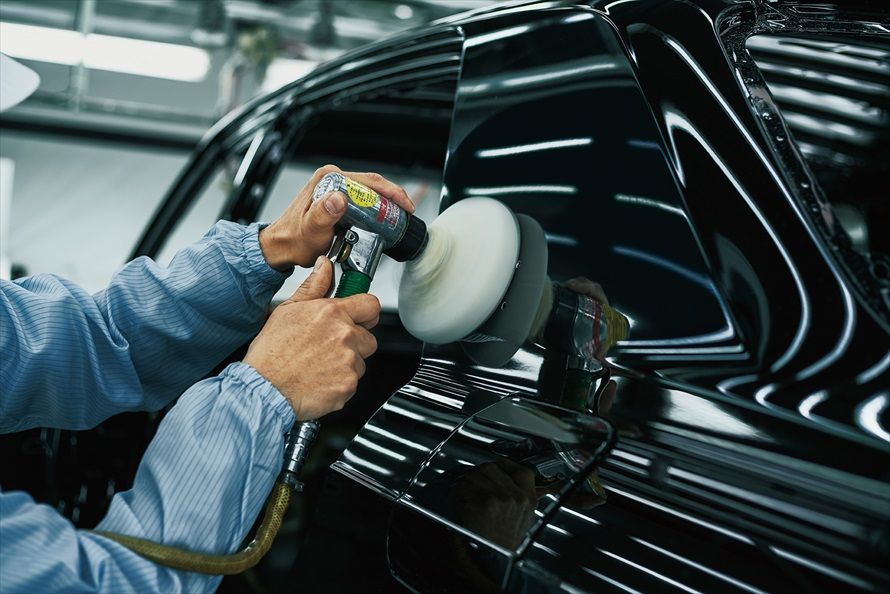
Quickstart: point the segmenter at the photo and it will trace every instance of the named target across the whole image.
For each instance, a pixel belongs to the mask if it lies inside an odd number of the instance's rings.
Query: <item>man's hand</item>
[[[368,331],[379,322],[380,305],[377,298],[367,293],[338,299],[324,298],[332,278],[331,261],[320,256],[312,273],[291,297],[276,308],[250,346],[244,360],[276,387],[293,406],[298,420],[315,419],[342,408],[355,392],[359,380],[365,372],[365,359],[377,350],[376,338]]]
[[[326,173],[336,172],[365,185],[394,202],[409,213],[414,213],[414,205],[404,189],[376,173],[344,172],[334,165],[327,165],[318,169],[279,218],[260,232],[259,238],[262,251],[269,265],[277,270],[286,271],[297,265],[307,267],[320,255],[325,254],[332,242],[334,226],[345,213],[348,198],[339,192],[331,192],[313,204],[312,194],[316,185]]]

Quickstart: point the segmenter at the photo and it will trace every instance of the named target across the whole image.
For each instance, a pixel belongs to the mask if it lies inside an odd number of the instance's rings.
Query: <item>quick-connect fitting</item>
[[[309,448],[316,437],[319,427],[318,421],[310,420],[303,422],[296,423],[292,429],[286,435],[284,463],[278,481],[296,491],[302,491],[303,485],[299,478],[308,455]]]

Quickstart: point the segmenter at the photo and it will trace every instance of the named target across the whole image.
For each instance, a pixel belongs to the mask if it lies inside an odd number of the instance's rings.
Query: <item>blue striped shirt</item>
[[[287,276],[268,267],[257,242],[259,225],[243,226],[221,221],[201,241],[178,252],[167,268],[141,257],[116,272],[107,289],[93,295],[54,275],[41,275],[0,284],[0,432],[11,432],[42,426],[84,430],[121,411],[158,410],[182,394],[180,399],[163,420],[140,465],[132,489],[116,495],[98,528],[208,553],[235,552],[256,518],[280,468],[283,454],[283,435],[294,421],[294,411],[277,390],[248,365],[235,362],[216,377],[194,383],[260,329],[271,299]],[[153,564],[111,540],[77,529],[48,505],[37,504],[23,492],[0,493],[0,592],[199,592],[216,590],[221,578],[174,570]]]

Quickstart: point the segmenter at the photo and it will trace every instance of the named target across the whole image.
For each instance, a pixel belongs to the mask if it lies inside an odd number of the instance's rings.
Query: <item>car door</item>
[[[857,372],[886,377],[880,345],[887,335],[862,299],[853,299],[848,280],[799,209],[801,188],[790,188],[782,158],[763,134],[762,120],[739,82],[714,24],[753,16],[672,2],[670,7],[631,1],[604,11],[546,6],[488,14],[462,22],[464,53],[444,178],[442,208],[471,196],[491,196],[539,222],[546,235],[550,278],[558,283],[582,275],[602,283],[611,302],[631,318],[632,334],[608,357],[616,392],[587,411],[560,411],[576,420],[595,419],[619,440],[613,449],[606,445],[567,475],[568,486],[535,509],[522,537],[505,547],[461,508],[460,479],[502,457],[534,469],[533,458],[491,447],[499,407],[520,406],[551,414],[547,372],[555,353],[532,343],[523,346],[505,366],[490,367],[473,360],[460,345],[426,349],[416,376],[384,405],[333,468],[388,500],[387,559],[394,576],[416,591],[466,591],[469,586],[512,591],[657,591],[662,589],[780,591],[792,583],[812,590],[875,587],[883,581],[873,564],[887,535],[886,445],[852,421],[827,422],[810,413],[806,400],[821,389],[820,403],[837,389],[836,408],[849,410],[874,397],[877,384],[849,386]],[[592,480],[602,483],[604,497],[578,503],[571,495]],[[519,444],[532,436],[519,421],[508,441]],[[553,438],[540,455],[570,449]]]

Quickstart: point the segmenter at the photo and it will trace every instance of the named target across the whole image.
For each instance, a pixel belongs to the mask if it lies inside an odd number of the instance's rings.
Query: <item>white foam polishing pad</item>
[[[468,198],[455,203],[431,223],[428,229],[429,237],[427,247],[419,258],[406,264],[399,291],[399,315],[406,329],[418,339],[434,344],[443,344],[459,340],[476,330],[500,304],[511,281],[519,254],[520,239],[517,221],[511,210],[499,201],[488,198]]]

